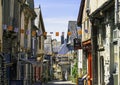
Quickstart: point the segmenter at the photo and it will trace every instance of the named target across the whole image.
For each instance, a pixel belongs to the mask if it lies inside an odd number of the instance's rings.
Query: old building
[[[118,71],[117,68],[119,69],[119,65],[118,68],[117,65],[119,64],[115,57],[119,55],[116,55],[116,52],[118,51],[115,50],[117,45],[119,48],[119,45],[114,43],[117,41],[114,41],[114,30],[115,30],[117,25],[116,25],[115,21],[116,15],[115,10],[117,10],[111,7],[115,7],[115,5],[114,1],[110,1],[106,0],[101,2],[100,2],[99,1],[95,8],[91,8],[89,7],[93,4],[90,3],[96,3],[98,2],[91,2],[93,1],[88,2],[89,6],[88,5],[88,9],[91,9],[90,14],[88,13],[89,16],[91,20],[92,26],[92,38],[93,42],[92,43],[94,44],[93,49],[93,53],[95,53],[97,57],[97,63],[98,67],[97,72],[98,70],[98,76],[97,80],[98,79],[97,83],[98,85],[105,84],[105,85],[108,84],[113,84],[113,80],[115,82],[118,80],[117,84],[114,85],[119,85],[119,70]],[[118,79],[116,76],[116,73],[118,75]],[[95,62],[95,60],[93,64],[97,64]],[[115,79],[114,79],[115,77],[117,78]],[[116,3],[118,3],[117,1]],[[94,42],[95,41],[97,42]]]
[[[20,45],[19,49],[20,53],[19,54],[19,60],[22,60],[17,62],[19,62],[18,65],[18,78],[19,80],[23,80],[24,84],[24,85],[28,85],[32,83],[33,79],[33,64],[32,62],[36,59],[32,57],[33,55],[32,50],[33,52],[32,46],[33,42],[32,44],[32,37],[35,37],[36,35],[36,31],[32,30],[35,28],[34,25],[34,20],[36,16],[36,13],[34,11],[34,1],[32,0],[24,0],[26,1],[21,1],[19,2],[20,6],[20,24],[19,37],[20,41],[19,39],[19,47]]]
[[[116,1],[102,0],[97,1],[93,0],[82,0],[80,9],[80,13],[78,19],[78,25],[82,25],[82,30],[84,30],[84,28],[90,28],[91,32],[90,34],[91,36],[92,60],[92,68],[89,69],[92,69],[92,84],[95,85],[119,85],[120,83],[119,79],[120,73],[119,61],[120,59],[118,58],[119,56],[119,36],[119,10],[118,12],[119,4],[118,6],[119,1],[115,0]],[[82,23],[83,23],[84,16],[86,16],[85,20],[89,19],[89,25],[87,22],[83,27]],[[83,32],[82,35],[83,36],[85,36]],[[84,37],[81,38],[85,39]],[[88,32],[89,34],[89,31]]]
[[[7,74],[6,74],[8,82],[6,82],[6,84],[9,83],[8,84],[12,82],[12,80],[16,80],[17,78],[17,64],[16,60],[17,62],[18,50],[18,29],[20,25],[19,23],[20,18],[18,17],[20,13],[20,10],[14,10],[17,8],[19,9],[19,5],[18,1],[14,0],[2,0],[2,22],[3,36],[1,36],[3,40],[2,45],[3,46],[2,49],[2,53],[4,53],[5,62],[7,66],[6,65],[6,70]]]
[[[37,15],[36,19],[35,20],[35,26],[38,28],[37,33],[37,48],[36,49],[37,53],[36,51],[37,56],[36,57],[38,64],[35,68],[35,79],[36,81],[40,81],[42,78],[42,74],[43,70],[42,69],[42,65],[44,54],[44,40],[46,39],[46,35],[44,35],[45,31],[44,23],[41,10],[40,8],[41,7],[37,8],[34,9]]]
[[[49,80],[47,79],[51,77],[49,76],[53,77],[52,76],[50,72],[52,71],[51,67],[52,69],[52,62],[53,64],[52,59],[52,55],[53,51],[52,46],[52,36],[51,35],[47,35],[47,38],[44,42],[44,54],[45,52],[43,63],[43,71],[44,71],[42,76],[45,80]]]
[[[53,55],[52,60],[52,64],[51,75],[52,75],[54,76],[50,79],[61,79],[61,68],[59,64],[58,66],[58,60],[59,62],[58,58],[57,54],[58,54],[59,49],[61,45],[61,42],[56,40],[57,39],[53,39],[52,42]]]
[[[82,74],[83,76],[87,75],[88,79],[87,83],[89,84],[87,85],[92,85],[93,71],[92,67],[94,66],[92,66],[93,60],[92,53],[91,49],[92,51],[91,46],[92,46],[91,43],[92,45],[91,40],[91,25],[89,17],[88,17],[86,12],[87,6],[87,0],[82,0],[81,3],[81,4],[78,17],[77,23],[79,27],[82,27],[82,39],[81,43],[82,41],[83,56],[82,61],[83,59],[83,65],[81,71],[82,69]]]
[[[77,55],[77,50],[78,49],[74,48],[75,39],[78,39],[78,34],[77,30],[78,32],[77,27],[77,21],[69,21],[68,24],[67,38],[67,46],[68,50],[64,51],[69,55],[67,56],[69,61],[70,67],[70,71],[67,73],[71,74],[69,75],[75,79],[75,77],[76,79],[78,74],[77,71],[78,73],[77,66],[77,62],[78,64],[77,58],[78,60]]]

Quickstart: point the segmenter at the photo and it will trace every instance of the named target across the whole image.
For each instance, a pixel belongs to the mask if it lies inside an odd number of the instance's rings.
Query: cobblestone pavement
[[[70,81],[60,81],[56,80],[58,81],[53,81],[49,82],[46,84],[43,85],[76,85]]]

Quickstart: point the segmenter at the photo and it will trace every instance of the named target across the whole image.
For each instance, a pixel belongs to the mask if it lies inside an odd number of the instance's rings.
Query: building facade
[[[17,31],[20,25],[19,26],[19,22],[20,18],[18,17],[20,12],[20,10],[13,10],[16,8],[20,9],[19,8],[19,4],[18,1],[14,0],[2,0],[2,25],[3,33],[2,31],[3,36],[2,37],[3,40],[2,47],[3,45],[2,50],[3,55],[4,53],[5,62],[7,66],[6,67],[6,79],[9,80],[5,83],[8,84],[9,84],[13,81],[11,80],[16,80],[17,78],[17,64],[16,60],[17,62],[18,50],[18,31]]]
[[[67,43],[68,51],[69,52],[65,53],[69,55],[67,56],[69,61],[70,67],[70,71],[67,73],[70,74],[71,77],[73,77],[73,79],[77,78],[78,74],[78,65],[77,67],[78,63],[78,58],[77,54],[79,47],[79,45],[76,49],[75,46],[75,41],[78,40],[78,34],[77,21],[69,21],[68,24],[67,38]]]
[[[53,52],[52,41],[52,36],[51,35],[47,35],[47,38],[44,42],[44,51],[45,53],[43,63],[43,71],[46,71],[44,72],[43,73],[43,77],[47,82],[49,78],[50,79],[51,76],[52,78],[52,72],[51,74],[52,70],[53,69],[51,69],[53,64],[52,57]]]
[[[37,50],[36,54],[37,52],[37,57],[36,55],[37,59],[36,57],[38,64],[39,62],[39,65],[35,67],[35,73],[36,81],[38,81],[42,80],[42,72],[43,72],[42,68],[42,64],[44,56],[44,40],[46,39],[46,35],[44,35],[45,31],[45,29],[42,15],[41,8],[39,7],[40,8],[36,8],[34,9],[37,15],[37,16],[35,20],[35,26],[38,28],[37,33],[37,48],[36,48]]]
[[[37,23],[37,28],[34,24],[34,21],[37,16],[34,10],[34,0],[0,0],[0,19],[1,17],[0,26],[0,35],[1,33],[0,40],[0,64],[1,62],[0,66],[2,66],[2,69],[0,69],[1,70],[3,70],[2,74],[0,73],[1,76],[3,74],[5,75],[0,77],[1,80],[0,81],[4,83],[6,85],[12,85],[13,83],[17,83],[17,85],[21,83],[22,83],[25,85],[31,85],[35,79],[34,75],[35,69],[34,71],[34,66],[38,64],[37,58],[42,58],[44,54],[44,39],[46,38],[44,34],[45,30],[42,16],[40,11],[39,16],[38,14],[39,23]],[[39,29],[42,33],[39,37]],[[39,47],[38,51],[37,48],[37,47]],[[5,67],[3,66],[5,65]],[[39,76],[41,76],[40,74]],[[4,65],[3,64],[4,62]]]
[[[92,63],[92,67],[90,67],[89,65],[88,69],[89,71],[89,67],[92,69],[92,85],[119,85],[120,83],[119,78],[120,80],[120,73],[119,60],[120,60],[118,57],[120,56],[119,53],[119,46],[120,48],[119,41],[119,34],[118,36],[119,30],[119,9],[118,11],[119,5],[118,6],[119,0],[112,1],[106,0],[100,0],[96,1],[92,0],[82,0],[81,4],[80,11],[78,19],[78,25],[80,25],[82,26],[82,30],[85,28],[90,28],[91,32],[90,34],[91,36],[91,45]],[[89,24],[86,23],[84,26],[82,25],[84,18],[85,15],[87,18],[85,20],[89,19]],[[82,31],[82,36],[85,36],[83,31]],[[84,39],[85,39],[85,37],[81,37]]]
[[[83,76],[87,75],[88,81],[87,80],[88,85],[92,85],[93,73],[93,71],[92,66],[93,68],[92,64],[93,66],[92,62],[93,64],[92,50],[91,35],[91,25],[89,17],[88,17],[86,12],[87,6],[87,0],[82,0],[81,3],[80,9],[77,22],[78,26],[82,28],[82,39],[81,40],[82,44],[81,42],[83,53],[83,58],[82,56],[83,63],[82,67],[83,66],[81,70],[82,70],[82,74]]]
[[[34,57],[32,53],[33,50],[32,45],[33,44],[32,41],[32,37],[33,37],[37,36],[35,34],[37,33],[33,30],[34,28],[34,20],[36,16],[36,13],[34,11],[34,1],[32,0],[28,0],[26,1],[21,1],[20,4],[21,4],[20,11],[20,31],[19,29],[20,37],[19,35],[20,39],[20,44],[19,51],[20,49],[19,59],[23,61],[21,61],[19,62],[19,66],[17,67],[20,67],[18,73],[19,77],[17,77],[21,80],[23,80],[24,84],[24,85],[28,85],[32,83],[33,80],[34,82],[33,67],[33,63],[31,63],[31,61],[35,61],[35,58],[32,57]]]
[[[91,42],[97,46],[93,46],[93,53],[97,54],[96,57],[97,55],[97,60],[98,70],[97,68],[98,74],[98,78],[96,79],[98,79],[97,83],[98,85],[105,84],[105,85],[110,84],[115,85],[119,85],[119,70],[115,70],[120,68],[118,64],[119,64],[119,62],[115,60],[117,59],[114,57],[119,56],[119,52],[115,51],[117,45],[119,48],[119,44],[115,44],[114,41],[114,31],[116,28],[116,22],[117,24],[115,17],[116,19],[116,15],[115,10],[117,10],[111,7],[115,7],[115,3],[119,3],[117,2],[112,1],[104,0],[106,1],[99,2],[97,3],[95,11],[93,8],[89,8],[94,10],[92,11],[91,9],[90,13],[90,17],[92,25],[92,36],[96,36],[91,38],[93,39],[92,40],[98,41],[96,42]],[[89,5],[91,6],[90,2]],[[116,65],[118,65],[118,66],[117,68]],[[93,2],[91,1],[90,1],[91,3]],[[115,72],[117,71],[118,73]],[[114,83],[117,82],[116,84]],[[116,40],[115,42],[117,42]],[[98,11],[99,10],[101,11]],[[94,17],[91,17],[92,16]]]

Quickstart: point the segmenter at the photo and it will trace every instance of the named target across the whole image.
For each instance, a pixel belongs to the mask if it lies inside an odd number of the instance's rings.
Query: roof
[[[36,27],[39,27],[41,23],[41,27],[41,28],[44,34],[45,30],[44,21],[43,20],[41,8],[40,7],[38,8],[34,8],[35,11],[39,20],[38,26]],[[46,36],[43,37],[48,38]]]
[[[69,21],[68,26],[68,32],[71,32],[71,35],[67,35],[67,43],[70,42],[68,43],[73,44],[73,39],[77,37],[78,36],[77,31],[77,21]]]
[[[77,25],[80,26],[81,26],[82,22],[83,10],[84,10],[85,0],[81,0],[81,4],[79,10],[79,12],[77,20]]]
[[[59,51],[58,50],[58,54],[66,54],[69,50],[66,44],[66,42],[59,47],[61,47]]]

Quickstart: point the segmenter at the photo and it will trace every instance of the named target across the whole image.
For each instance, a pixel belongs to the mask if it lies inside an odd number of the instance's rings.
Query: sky
[[[62,32],[65,32],[65,39],[67,35],[68,25],[68,21],[77,21],[78,14],[80,6],[80,4],[81,0],[34,0],[35,2],[35,8],[38,8],[40,4],[41,8],[42,14],[45,27],[46,32],[49,34],[51,32],[53,32],[52,37],[57,39],[58,41],[60,40],[60,36],[59,36],[57,36],[59,37],[55,36],[55,32],[59,32],[60,35],[61,35]]]

